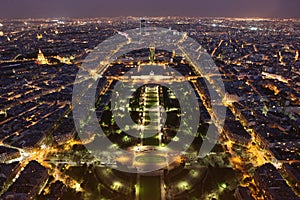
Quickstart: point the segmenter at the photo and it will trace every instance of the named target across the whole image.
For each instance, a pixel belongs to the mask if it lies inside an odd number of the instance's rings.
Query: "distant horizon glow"
[[[19,1],[13,0],[2,0],[0,8],[0,18],[14,19],[23,18],[57,18],[61,17],[82,18],[108,17],[127,16],[139,17],[144,16],[152,17],[161,16],[161,17],[168,16],[206,17],[218,17],[241,18],[300,18],[300,11],[299,13],[300,4],[300,0],[263,0],[208,0],[189,0],[183,1],[179,0],[167,1],[152,0],[146,1],[131,0],[131,1],[112,0],[108,1],[88,0],[54,0],[50,1],[30,0]]]

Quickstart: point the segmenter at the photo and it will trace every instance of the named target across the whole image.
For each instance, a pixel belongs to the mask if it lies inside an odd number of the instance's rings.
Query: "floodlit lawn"
[[[136,161],[141,163],[150,164],[161,163],[166,161],[166,158],[161,156],[148,155],[145,155],[141,156],[136,157],[135,161],[136,159]]]
[[[144,138],[143,140],[143,144],[146,146],[158,146],[159,144],[159,140],[154,136],[152,137]]]
[[[158,176],[141,176],[140,179],[140,200],[160,200],[161,198],[160,178],[159,176]]]

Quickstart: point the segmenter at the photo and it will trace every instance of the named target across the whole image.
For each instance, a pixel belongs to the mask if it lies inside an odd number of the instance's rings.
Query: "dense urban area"
[[[0,20],[0,194],[2,199],[132,199],[140,200],[173,199],[195,199],[248,200],[255,199],[278,200],[300,200],[300,61],[299,57],[300,39],[300,20],[292,19],[209,18],[159,17],[142,19],[135,17],[114,18],[72,19],[67,18],[51,19]],[[80,138],[74,123],[72,102],[73,86],[79,83],[75,79],[85,60],[97,45],[110,37],[124,32],[130,29],[141,29],[145,27],[160,27],[185,33],[199,43],[212,58],[217,67],[215,72],[211,72],[205,76],[193,66],[187,56],[151,47],[128,52],[107,65],[97,86],[95,110],[102,130],[114,145],[108,148],[116,149],[120,148],[135,153],[134,159],[124,156],[116,156],[102,150],[95,158],[84,146],[95,139],[92,133],[85,139]],[[184,136],[175,135],[180,123],[186,123],[181,115],[179,102],[172,90],[159,84],[166,82],[169,84],[183,81],[188,82],[193,91],[183,91],[187,94],[195,92],[200,112],[199,127],[190,147],[184,152],[168,150],[168,144],[172,141],[180,143],[180,137],[191,137],[188,128]],[[132,118],[141,128],[141,138],[130,136],[116,124],[111,101],[117,82],[122,82],[125,90],[133,90],[133,94],[128,109]],[[212,151],[203,157],[198,154],[209,127],[220,136]],[[163,74],[158,75],[151,72],[143,76],[132,77],[126,76],[126,72],[134,68],[146,68],[149,63],[154,64]],[[131,81],[140,82],[156,77],[158,84],[146,84],[134,91]],[[221,78],[226,91],[220,91],[216,85],[214,92],[208,90],[207,84],[215,86],[214,81]],[[223,126],[220,126],[220,113],[215,108],[222,105],[226,105],[226,118]],[[162,165],[161,169],[145,173],[141,172],[149,165]],[[167,66],[183,75],[180,77],[172,76],[165,70]],[[134,169],[139,173],[128,173],[121,169],[129,167]],[[98,72],[85,69],[87,74],[92,77]],[[166,149],[164,154],[152,153],[161,149]],[[175,161],[166,167],[165,163],[171,158]],[[164,110],[167,116],[164,124],[162,115]],[[223,101],[216,102],[215,97]]]

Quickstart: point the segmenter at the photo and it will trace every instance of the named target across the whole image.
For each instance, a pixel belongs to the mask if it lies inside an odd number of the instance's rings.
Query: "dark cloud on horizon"
[[[115,16],[189,16],[210,17],[214,16],[221,17],[269,17],[290,18],[288,17],[300,18],[300,11],[299,13],[300,4],[300,0],[174,0],[170,1],[162,0],[111,0],[107,1],[93,0],[53,0],[49,1],[43,0],[1,0],[0,7],[0,18],[26,18],[30,17],[34,18],[41,17],[96,17],[106,16],[108,17]]]

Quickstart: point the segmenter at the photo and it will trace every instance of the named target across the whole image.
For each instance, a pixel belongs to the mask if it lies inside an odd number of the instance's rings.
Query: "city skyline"
[[[22,1],[14,1],[4,0],[1,2],[0,13],[0,18],[41,18],[72,17],[76,18],[93,17],[105,17],[128,16],[147,16],[151,17],[156,16],[176,16],[199,17],[239,17],[243,18],[247,17],[268,18],[300,18],[300,14],[298,10],[300,6],[300,2],[296,0],[291,0],[287,1],[281,0],[266,0],[262,1],[256,0],[252,1],[246,0],[241,1],[233,0],[227,0],[223,1],[217,0],[210,1],[202,0],[189,0],[184,2],[177,0],[169,2],[155,0],[142,2],[137,0],[129,1],[123,1],[115,0],[102,2],[104,1],[89,0],[85,1],[81,0],[47,1],[30,0]]]

